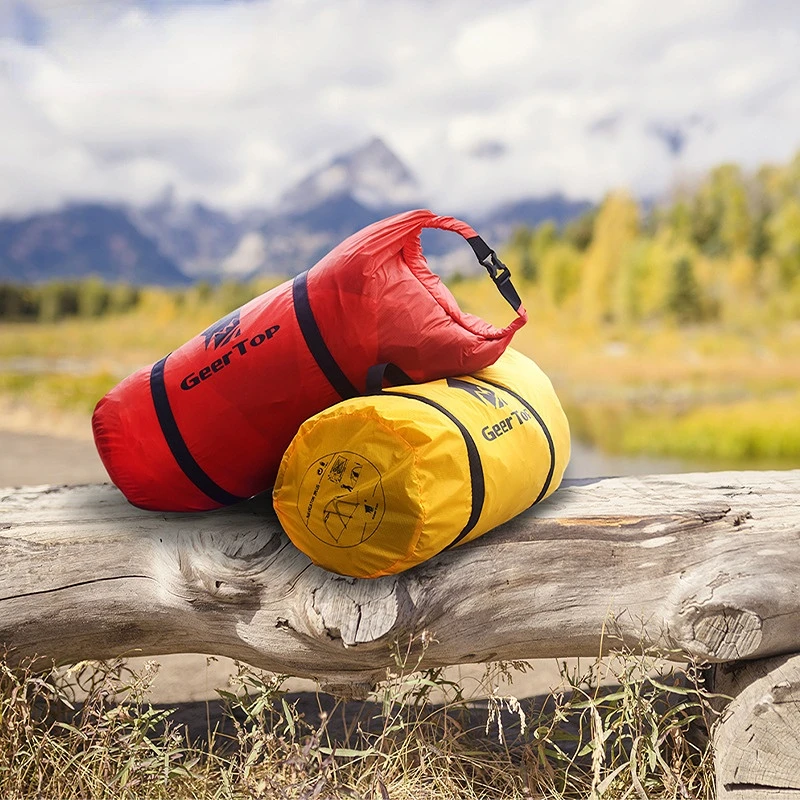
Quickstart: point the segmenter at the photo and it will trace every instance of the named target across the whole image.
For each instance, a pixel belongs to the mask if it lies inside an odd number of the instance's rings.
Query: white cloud
[[[378,133],[415,171],[435,207],[446,212],[483,206],[504,199],[559,190],[575,196],[599,197],[607,189],[623,185],[642,195],[663,192],[675,178],[732,158],[748,166],[789,157],[800,145],[800,27],[794,1],[726,0],[656,2],[652,0],[508,0],[490,5],[476,0],[370,0],[198,3],[157,0],[27,0],[20,18],[21,0],[3,0],[18,9],[0,16],[0,212],[22,212],[82,197],[145,202],[173,184],[179,195],[233,208],[268,204],[312,167]],[[653,131],[680,130],[685,146],[676,157]],[[474,157],[486,141],[499,143],[493,158]]]

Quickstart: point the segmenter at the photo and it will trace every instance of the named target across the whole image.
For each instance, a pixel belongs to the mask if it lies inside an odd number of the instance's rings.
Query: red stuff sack
[[[351,236],[309,270],[243,305],[161,360],[130,375],[98,402],[92,421],[96,446],[110,477],[132,504],[147,509],[167,511],[208,510],[231,504],[272,487],[284,451],[304,420],[341,400],[364,394],[368,368],[379,363],[394,363],[416,383],[475,372],[496,362],[527,317],[505,266],[469,225],[450,217],[440,217],[427,210],[416,210],[384,219]],[[454,231],[464,237],[518,316],[503,330],[460,310],[453,296],[426,264],[419,237],[423,227]]]

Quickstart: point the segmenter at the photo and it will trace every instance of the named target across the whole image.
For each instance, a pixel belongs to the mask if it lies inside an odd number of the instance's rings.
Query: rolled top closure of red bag
[[[424,228],[431,228],[451,231],[459,234],[464,238],[468,240],[472,238],[479,237],[477,233],[469,224],[450,216],[444,216],[432,215],[430,221],[422,226]]]
[[[496,253],[479,235],[470,225],[456,218],[448,216],[438,216],[427,210],[419,210],[408,215],[425,215],[427,219],[423,218],[409,235],[401,249],[402,256],[411,269],[415,271],[422,281],[432,290],[431,284],[425,281],[419,272],[426,272],[433,276],[424,257],[420,237],[421,230],[426,228],[450,231],[461,235],[471,247],[479,263],[485,268],[501,295],[518,315],[508,326],[499,329],[477,318],[459,311],[454,314],[451,304],[441,304],[451,315],[474,333],[490,338],[502,338],[510,335],[527,322],[528,316],[520,297],[512,283],[510,270],[499,258]],[[477,325],[470,325],[468,319],[481,323]]]
[[[471,226],[464,222],[452,217],[433,216],[429,223],[422,227],[427,227],[456,232],[464,238],[472,249],[478,261],[487,271],[503,297],[525,322],[527,319],[527,313],[516,290],[510,280],[511,276],[509,268],[499,258],[494,250],[490,248]]]

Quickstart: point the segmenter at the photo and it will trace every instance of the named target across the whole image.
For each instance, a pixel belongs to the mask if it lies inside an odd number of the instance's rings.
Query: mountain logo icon
[[[240,319],[240,310],[237,309],[213,324],[202,333],[205,338],[205,347],[207,351],[212,343],[215,350],[224,345],[241,336]]]
[[[506,401],[490,388],[478,385],[471,382],[456,378],[447,378],[446,380],[448,387],[460,389],[470,394],[482,403],[499,409],[509,405]]]

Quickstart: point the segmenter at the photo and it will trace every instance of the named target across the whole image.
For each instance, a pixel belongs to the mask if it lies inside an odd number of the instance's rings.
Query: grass
[[[716,719],[699,671],[693,668],[679,674],[648,652],[623,651],[595,663],[581,674],[562,669],[562,685],[542,703],[535,704],[490,690],[497,675],[526,669],[524,662],[487,666],[488,699],[468,704],[460,685],[444,679],[441,670],[418,671],[402,657],[364,704],[321,697],[319,714],[300,713],[297,700],[284,692],[284,677],[266,674],[241,665],[229,688],[220,691],[227,733],[213,727],[193,741],[172,710],[152,707],[146,695],[156,667],[149,664],[141,674],[130,673],[122,663],[82,663],[64,670],[43,670],[33,663],[15,667],[0,661],[0,796],[13,800],[98,800],[107,798],[198,799],[270,798],[394,800],[572,798],[713,798],[713,760],[709,732]],[[603,686],[610,676],[618,686]],[[430,702],[435,691],[441,702]]]
[[[779,396],[728,403],[713,402],[683,409],[669,406],[652,408],[632,407],[625,403],[569,408],[573,432],[611,452],[639,453],[701,460],[709,465],[747,464],[751,468],[800,466],[800,390]]]
[[[51,410],[72,412],[87,417],[91,414],[98,399],[111,389],[120,379],[109,371],[101,371],[79,376],[56,373],[0,373],[0,393],[20,402],[33,405],[43,411]]]
[[[800,461],[800,323],[770,324],[768,320],[736,320],[704,326],[680,328],[674,326],[590,327],[577,323],[572,309],[553,307],[536,286],[519,286],[529,311],[529,323],[516,334],[513,345],[535,359],[551,377],[568,412],[575,434],[608,452],[677,456],[723,467],[764,466],[797,467]],[[10,401],[43,409],[68,410],[85,417],[99,398],[121,378],[175,348],[229,310],[220,298],[196,296],[177,304],[165,292],[147,291],[140,306],[128,313],[87,320],[70,319],[55,323],[0,323],[0,395]],[[499,325],[507,324],[514,314],[484,279],[458,281],[452,288],[462,307]]]

